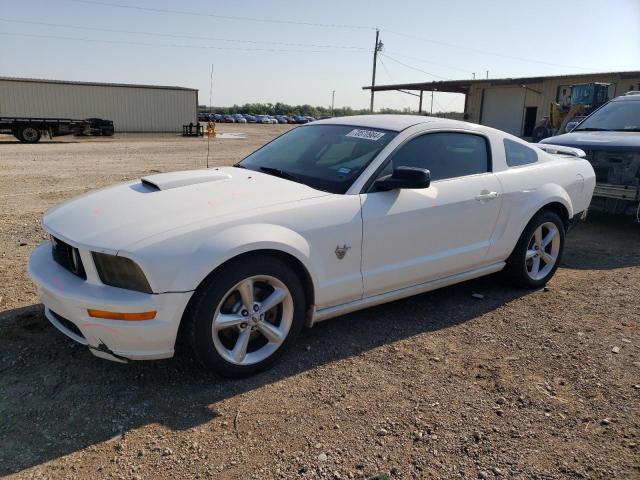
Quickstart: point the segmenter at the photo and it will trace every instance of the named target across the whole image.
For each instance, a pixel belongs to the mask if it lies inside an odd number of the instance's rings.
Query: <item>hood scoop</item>
[[[232,179],[231,175],[227,173],[223,173],[217,170],[196,170],[192,171],[168,172],[142,177],[141,181],[143,185],[162,191],[171,189],[203,183],[214,182]]]

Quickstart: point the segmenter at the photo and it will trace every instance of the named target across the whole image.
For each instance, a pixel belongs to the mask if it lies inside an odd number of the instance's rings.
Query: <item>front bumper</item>
[[[104,285],[85,280],[68,271],[53,260],[50,243],[46,243],[35,249],[29,260],[28,271],[37,288],[38,295],[45,308],[45,316],[55,327],[74,341],[88,346],[94,355],[116,361],[158,359],[173,356],[176,337],[182,315],[193,292],[154,294],[147,294]],[[89,317],[87,309],[134,313],[154,310],[158,312],[154,320],[136,321],[107,320]]]

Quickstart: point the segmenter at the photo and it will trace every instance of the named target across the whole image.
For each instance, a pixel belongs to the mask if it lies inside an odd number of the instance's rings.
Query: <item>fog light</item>
[[[151,320],[155,318],[157,313],[156,311],[141,312],[135,313],[130,313],[114,312],[90,309],[87,310],[90,317],[96,318],[116,320],[135,321]]]

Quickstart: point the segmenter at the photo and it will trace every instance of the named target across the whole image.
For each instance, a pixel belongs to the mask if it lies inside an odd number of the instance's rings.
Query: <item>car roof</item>
[[[330,118],[316,121],[313,125],[324,124],[344,125],[369,128],[378,128],[395,131],[401,131],[409,127],[423,123],[425,124],[430,123],[429,127],[436,128],[468,128],[470,124],[466,122],[442,118],[416,115],[372,114],[374,115],[359,115]]]

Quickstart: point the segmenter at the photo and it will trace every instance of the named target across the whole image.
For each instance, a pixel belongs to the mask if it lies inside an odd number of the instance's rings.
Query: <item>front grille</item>
[[[80,254],[77,248],[73,247],[59,239],[52,236],[51,239],[53,259],[60,265],[69,271],[81,278],[86,280],[86,273],[81,260]]]
[[[79,328],[72,322],[63,317],[56,313],[51,310],[48,310],[51,314],[63,327],[71,332],[76,335],[82,338],[85,338]]]

